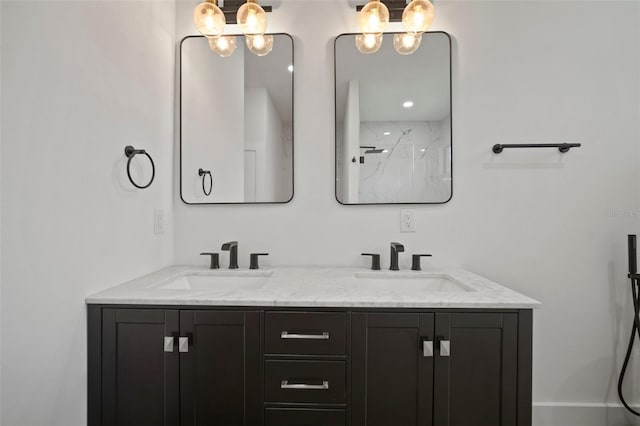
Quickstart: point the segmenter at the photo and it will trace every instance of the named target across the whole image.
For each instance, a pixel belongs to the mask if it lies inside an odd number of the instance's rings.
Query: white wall
[[[246,137],[245,144],[245,149],[256,150],[256,168],[257,182],[256,199],[246,201],[270,202],[284,202],[290,199],[292,194],[290,184],[292,178],[290,169],[287,169],[287,163],[291,162],[288,146],[288,142],[283,130],[283,124],[267,89],[263,88],[245,88],[245,133]]]
[[[615,381],[628,335],[630,315],[629,289],[625,276],[626,233],[638,231],[639,185],[639,14],[637,2],[546,2],[474,1],[438,2],[434,29],[448,31],[453,37],[453,117],[454,189],[452,202],[442,206],[416,206],[417,234],[399,234],[399,206],[340,206],[334,199],[333,36],[356,30],[356,15],[346,2],[282,1],[269,17],[269,30],[289,32],[295,37],[295,162],[296,196],[290,204],[269,206],[183,206],[175,196],[176,262],[205,264],[198,252],[218,248],[223,241],[238,239],[241,265],[247,267],[249,251],[268,250],[271,264],[365,265],[361,251],[379,251],[387,264],[389,240],[403,241],[409,253],[427,250],[435,255],[433,264],[456,264],[543,301],[543,308],[535,313],[534,362],[534,401],[555,402],[559,405],[616,402]],[[578,141],[584,146],[565,155],[549,150],[508,151],[495,157],[490,150],[494,143],[557,142]],[[192,33],[189,2],[179,3],[177,28]],[[590,416],[597,425],[607,424],[604,418]],[[410,256],[402,256],[403,267],[407,269]],[[640,403],[640,390],[631,398]]]
[[[1,304],[2,364],[2,422],[4,426],[48,425],[75,426],[86,424],[86,319],[85,296],[173,263],[173,238],[172,227],[173,185],[172,155],[175,3],[162,1],[74,1],[34,2],[22,0],[2,3],[2,74],[1,157],[2,251],[2,297]],[[156,182],[147,191],[133,190],[125,181],[123,147],[128,144],[145,148],[152,154],[157,166]],[[168,224],[164,235],[153,235],[153,208],[164,208]]]
[[[2,221],[1,196],[0,197],[0,424],[2,424],[2,372],[2,339],[1,335],[2,325],[2,251],[2,245],[1,243],[2,239],[1,235]],[[1,118],[2,114],[2,103],[0,100],[0,193],[1,195],[2,177],[1,168],[2,160],[1,162],[2,130],[2,122]],[[0,52],[2,51],[2,8],[0,4]],[[2,86],[1,82],[2,68],[2,55],[0,54],[0,99],[2,99]]]
[[[359,157],[363,154],[360,149],[360,88],[359,81],[355,80],[350,80],[348,84],[344,120],[343,124],[344,128],[342,135],[342,143],[336,143],[336,149],[341,145],[341,155],[342,177],[336,172],[336,179],[342,180],[342,193],[337,195],[340,202],[347,204],[357,204],[359,201],[359,178],[360,166]],[[335,126],[341,126],[337,122]],[[355,163],[351,160],[355,158]]]
[[[189,39],[182,45],[182,71],[183,75],[182,88],[182,136],[183,140],[182,161],[182,197],[188,203],[209,202],[244,202],[244,155],[243,142],[245,138],[244,91],[244,48],[237,49],[231,57],[221,58],[212,51],[205,39]],[[213,184],[211,193],[208,197],[203,193],[202,178],[198,173],[199,168],[212,172]],[[205,181],[205,188],[208,188],[209,182],[208,176]]]
[[[246,155],[247,152],[253,152],[255,156],[254,167],[248,167],[247,162],[240,170],[247,182],[246,189],[252,186],[256,187],[254,191],[249,190],[245,192],[245,202],[264,202],[267,198],[267,190],[268,186],[267,179],[268,172],[265,133],[266,128],[268,95],[267,90],[263,88],[247,88],[243,87],[244,93],[244,130],[245,134],[243,146]],[[251,183],[249,179],[255,181]],[[250,193],[252,196],[247,197]]]
[[[281,202],[288,201],[292,196],[291,192],[286,191],[288,186],[287,182],[292,180],[292,174],[284,174],[285,163],[291,158],[286,156],[285,138],[283,132],[283,125],[279,115],[268,92],[265,89],[265,115],[266,113],[264,134],[266,151],[266,168],[267,172],[266,191],[266,199]]]

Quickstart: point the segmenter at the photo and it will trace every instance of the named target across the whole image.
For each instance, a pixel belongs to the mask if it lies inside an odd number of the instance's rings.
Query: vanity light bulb
[[[274,43],[273,35],[266,35],[261,34],[257,35],[251,36],[246,36],[246,44],[248,49],[253,53],[258,56],[265,56],[271,52],[273,48],[273,41]]]
[[[249,0],[238,9],[236,20],[242,32],[247,35],[254,35],[263,34],[266,32],[267,24],[267,20],[266,13],[262,7],[254,0]]]
[[[212,50],[217,54],[222,57],[228,57],[232,55],[236,49],[237,45],[236,36],[220,36],[213,38],[209,38],[209,45]]]
[[[431,2],[427,0],[412,0],[403,11],[402,20],[405,30],[410,33],[422,33],[428,30],[433,22],[434,18],[434,8]]]
[[[383,33],[389,22],[389,12],[387,7],[379,0],[370,0],[362,9],[359,13],[358,17],[359,23],[359,27],[362,33],[367,34],[376,34]]]
[[[382,44],[383,38],[383,34],[357,34],[355,39],[356,47],[361,53],[366,54],[371,54],[377,52],[380,48]]]
[[[422,34],[403,33],[399,34],[394,34],[394,47],[397,52],[402,55],[408,55],[413,53],[419,48],[422,38]]]
[[[208,1],[204,1],[195,8],[194,15],[194,22],[196,27],[201,34],[207,37],[217,37],[223,33],[226,22],[224,14],[217,5],[217,2]]]

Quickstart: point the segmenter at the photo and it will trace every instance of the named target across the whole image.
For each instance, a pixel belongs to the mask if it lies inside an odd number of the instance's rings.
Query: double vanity
[[[252,270],[209,269],[176,265],[88,297],[89,361],[89,425],[139,425],[390,426],[419,425],[484,426],[531,425],[532,310],[538,302],[465,270],[453,269],[414,271],[376,271],[360,268],[281,267]]]
[[[211,268],[173,266],[88,297],[89,426],[201,425],[240,426],[531,426],[532,312],[538,302],[467,271],[451,269],[421,271],[420,259],[428,254],[413,254],[411,270],[399,271],[398,254],[405,248],[396,242],[391,245],[390,270],[380,270],[380,255],[371,253],[371,268],[284,267],[260,269],[258,257],[267,253],[252,253],[249,270],[238,269],[237,242],[228,242],[221,249],[229,252],[229,269],[220,269],[219,253],[208,253]],[[391,34],[386,35],[377,54],[363,55],[356,50],[357,34],[342,34],[334,40],[335,94],[335,199],[343,205],[378,204],[443,204],[453,197],[452,166],[451,37],[444,32],[423,33],[420,47],[413,55],[397,55]],[[273,34],[273,51],[263,58],[240,48],[230,58],[214,55],[205,37],[189,36],[180,42],[179,82],[180,86],[180,197],[185,204],[287,203],[294,197],[294,84],[293,38],[286,34]],[[416,231],[411,211],[401,224],[409,232]]]

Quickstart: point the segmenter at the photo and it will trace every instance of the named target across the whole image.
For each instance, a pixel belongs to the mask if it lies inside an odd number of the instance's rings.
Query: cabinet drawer
[[[346,313],[287,312],[266,312],[265,317],[265,353],[270,354],[316,355],[346,355]]]
[[[344,410],[316,409],[296,409],[292,408],[288,409],[272,408],[265,409],[265,426],[346,426]]]
[[[308,403],[331,404],[345,404],[345,386],[346,378],[344,361],[265,361],[265,398],[266,402],[285,403]]]

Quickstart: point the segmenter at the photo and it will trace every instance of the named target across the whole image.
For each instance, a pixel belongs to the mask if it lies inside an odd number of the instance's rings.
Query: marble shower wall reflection
[[[336,98],[335,119],[336,141],[336,200],[343,204],[400,204],[417,203],[436,204],[449,202],[452,195],[452,176],[451,40],[444,32],[429,32],[424,34],[419,49],[411,55],[398,55],[394,48],[392,34],[385,34],[380,50],[374,54],[364,55],[358,52],[354,45],[355,34],[344,34],[335,38],[335,85]]]
[[[450,118],[436,122],[401,122],[397,121],[379,122],[360,122],[360,146],[374,146],[378,149],[383,149],[382,153],[365,154],[365,149],[361,149],[364,162],[359,165],[358,203],[397,203],[428,202],[432,200],[448,200],[451,195],[451,173]]]

